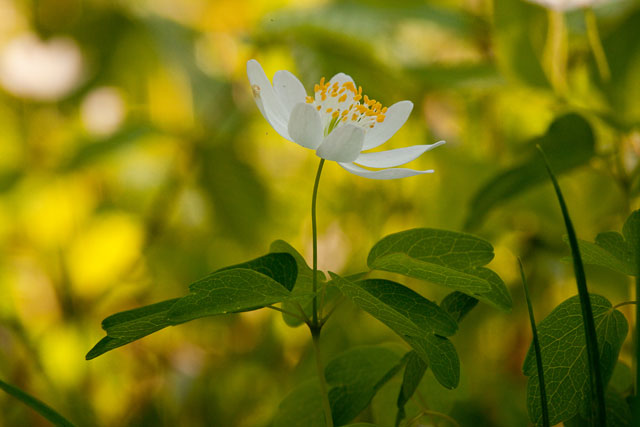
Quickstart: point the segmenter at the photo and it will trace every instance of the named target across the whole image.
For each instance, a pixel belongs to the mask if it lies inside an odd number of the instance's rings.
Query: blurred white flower
[[[100,87],[90,92],[84,99],[81,105],[81,118],[86,129],[91,133],[97,135],[109,135],[119,128],[124,118],[125,113],[124,102],[121,94],[116,88],[108,87]]]
[[[530,2],[535,3],[549,9],[560,11],[568,11],[577,9],[582,8],[592,7],[597,4],[602,3],[607,0],[527,0]]]
[[[45,101],[53,101],[61,98],[77,86],[81,80],[83,60],[80,50],[76,43],[70,38],[53,38],[47,41],[40,40],[36,35],[29,33],[18,36],[11,40],[5,45],[0,53],[0,84],[10,93],[19,97]]]
[[[307,96],[304,87],[293,74],[285,70],[277,71],[273,78],[273,87],[257,60],[250,60],[247,64],[247,72],[257,106],[265,118],[281,136],[302,146],[315,150],[319,157],[337,162],[347,171],[363,177],[377,179],[394,179],[433,172],[433,170],[420,171],[395,167],[412,161],[427,151],[444,143],[444,140],[430,145],[419,145],[373,153],[360,153],[379,146],[392,137],[405,123],[413,107],[411,101],[401,101],[388,108],[362,94],[362,88],[356,86],[352,78],[344,73],[335,74],[328,83],[324,78],[314,87],[315,96]],[[380,168],[382,170],[369,170],[361,167]]]

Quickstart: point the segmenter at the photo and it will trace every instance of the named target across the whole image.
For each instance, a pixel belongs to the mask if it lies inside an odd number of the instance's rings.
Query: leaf
[[[500,309],[507,311],[512,307],[511,298],[502,280],[492,271],[482,267],[493,259],[494,253],[491,244],[477,237],[468,234],[451,231],[425,228],[417,228],[389,235],[380,240],[370,251],[367,262],[370,268],[398,273],[452,288],[484,301]]]
[[[331,406],[334,424],[338,426],[346,424],[352,420],[369,405],[378,390],[394,375],[400,370],[404,360],[393,351],[384,347],[364,346],[351,349],[339,355],[328,363],[325,369],[325,377],[330,389],[328,393]]]
[[[478,301],[477,299],[458,291],[454,291],[446,296],[440,303],[440,307],[455,319],[458,323],[477,305]]]
[[[538,330],[548,398],[550,421],[552,425],[568,420],[580,412],[586,412],[590,401],[590,384],[586,350],[584,328],[579,297],[575,295],[557,306],[538,326]],[[604,383],[608,382],[617,360],[619,351],[627,333],[628,328],[627,321],[620,311],[613,309],[611,303],[602,296],[591,294],[590,298],[592,307],[600,356],[600,365]],[[540,399],[534,351],[531,346],[523,363],[523,373],[530,378],[527,385],[527,401],[530,417],[537,424],[541,423]]]
[[[506,76],[512,79],[518,80],[532,86],[548,88],[549,84],[541,65],[542,51],[542,43],[534,43],[533,36],[545,32],[546,16],[543,8],[517,0],[496,0],[493,9],[493,18],[496,60],[501,69]]]
[[[296,281],[297,267],[294,257],[286,253],[272,253],[247,262],[221,269],[190,285],[191,293],[186,296],[118,313],[108,317],[102,323],[102,328],[107,332],[107,336],[97,343],[86,355],[87,361],[109,351],[139,339],[164,328],[206,316],[258,309],[271,304],[284,301],[294,296],[290,291]]]
[[[628,427],[632,426],[632,414],[629,405],[623,397],[618,393],[612,390],[607,390],[605,395],[606,407],[607,427]],[[573,418],[563,423],[565,427],[582,427],[591,426],[590,422],[580,415],[577,415]]]
[[[627,219],[622,230],[622,234],[615,232],[605,232],[597,235],[594,243],[579,240],[579,247],[585,264],[602,266],[621,273],[629,275],[638,276],[640,271],[640,210],[635,210]]]
[[[449,340],[434,334],[450,336],[457,330],[457,324],[447,313],[434,303],[402,285],[391,281],[380,279],[371,279],[353,282],[330,273],[333,280],[342,293],[352,299],[354,303],[390,328],[408,343],[430,366],[439,382],[446,388],[455,388],[459,381],[459,361],[455,349]]]
[[[322,408],[322,396],[320,386],[317,380],[313,379],[302,384],[291,391],[283,400],[280,404],[273,421],[273,427],[326,427],[324,412]]]
[[[282,240],[276,240],[271,244],[270,251],[287,253],[293,256],[296,262],[298,274],[293,290],[293,294],[301,297],[299,302],[303,307],[306,317],[311,319],[312,313],[312,287],[313,271],[308,265],[300,253],[288,243]],[[282,317],[286,324],[292,327],[297,327],[304,323],[298,318],[282,313]],[[299,313],[298,305],[290,302],[283,302],[282,308],[290,312]],[[318,285],[326,281],[325,274],[318,270],[317,275]],[[304,299],[303,293],[309,294],[308,298]]]
[[[405,406],[413,395],[420,383],[425,373],[428,366],[420,356],[414,351],[410,351],[407,356],[407,360],[402,383],[397,401],[397,407],[398,409],[395,426],[398,427],[401,421],[406,417]]]
[[[604,375],[602,372],[595,321],[582,260],[579,249],[577,237],[560,187],[550,165],[549,161],[541,147],[537,147],[555,191],[556,195],[563,217],[570,245],[574,271],[581,309],[582,319],[584,326],[586,348],[589,371],[589,380],[590,402],[591,422],[602,425],[606,424],[606,411]]]
[[[18,388],[1,380],[0,381],[0,388],[7,393],[33,409],[42,416],[56,426],[63,427],[73,427],[73,424],[49,406],[38,399]]]
[[[471,202],[471,208],[465,224],[465,229],[476,229],[491,210],[515,196],[529,189],[546,181],[547,177],[543,162],[533,148],[538,144],[543,148],[549,159],[554,172],[559,175],[587,163],[594,156],[595,139],[590,125],[581,115],[571,113],[558,118],[552,123],[544,135],[533,140],[528,144],[531,149],[525,160],[515,166],[500,173],[490,180],[477,191]]]
[[[151,334],[166,327],[179,324],[168,320],[167,315],[170,309],[180,298],[176,298],[158,303],[114,314],[104,319],[102,323],[102,328],[107,332],[107,336],[100,341],[86,354],[86,360],[90,360],[105,353],[106,352],[127,344]]]

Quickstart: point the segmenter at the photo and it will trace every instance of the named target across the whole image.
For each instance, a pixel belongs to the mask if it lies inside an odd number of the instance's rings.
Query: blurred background
[[[447,140],[446,144],[407,166],[435,170],[436,174],[392,181],[374,181],[351,175],[332,162],[326,165],[319,192],[319,268],[348,274],[365,269],[368,249],[384,235],[417,226],[469,231],[491,241],[497,252],[492,265],[511,289],[515,308],[507,315],[481,303],[465,320],[453,341],[461,357],[461,387],[447,392],[428,376],[420,388],[420,406],[449,414],[463,425],[511,426],[528,424],[522,363],[531,338],[515,257],[523,257],[539,321],[564,299],[576,294],[562,220],[551,186],[532,169],[535,143],[560,116],[573,112],[548,139],[579,237],[591,241],[599,231],[619,230],[632,209],[638,209],[640,137],[640,1],[601,1],[593,11],[610,74],[599,69],[584,10],[557,13],[521,0],[358,1],[172,0],[0,0],[0,377],[42,399],[78,425],[268,426],[281,399],[304,378],[315,375],[307,328],[287,328],[278,313],[266,310],[200,320],[165,330],[88,362],[83,356],[103,335],[99,322],[112,313],[186,294],[188,284],[215,269],[262,255],[274,239],[284,239],[311,259],[310,195],[317,163],[315,154],[277,136],[255,107],[244,69],[248,58],[259,60],[270,78],[279,68],[293,71],[310,91],[320,77],[345,72],[385,106],[407,98],[416,105],[409,121],[384,149]],[[323,331],[325,360],[354,345],[401,341],[376,321],[346,302]],[[587,271],[590,289],[617,303],[631,299],[629,278],[594,266]],[[47,425],[40,416],[0,392],[0,426]],[[385,385],[361,419],[391,423],[385,405],[395,405],[399,381]],[[439,300],[446,292],[420,281],[404,281],[425,296]],[[622,360],[629,363],[630,338],[622,351]],[[632,305],[621,308],[631,321]]]

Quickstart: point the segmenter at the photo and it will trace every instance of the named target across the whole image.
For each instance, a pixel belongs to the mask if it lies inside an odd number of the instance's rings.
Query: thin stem
[[[326,315],[326,316],[321,317],[320,324],[321,326],[325,324],[326,322],[337,308],[343,300],[345,298],[342,296],[340,296],[331,309]]]
[[[640,305],[636,306],[635,315],[634,340],[635,384],[635,394],[632,405],[632,420],[636,422],[640,419],[640,344]],[[640,274],[635,279],[635,297],[636,299],[640,298]],[[640,258],[640,252],[639,251],[638,258]],[[640,259],[639,260],[639,264],[640,266]]]
[[[318,317],[317,296],[315,295],[317,291],[317,231],[316,208],[317,193],[321,174],[325,160],[326,159],[321,159],[317,171],[312,196],[312,205],[311,209],[312,225],[313,255],[313,266],[312,289],[314,294],[312,312],[312,325],[318,326]]]
[[[268,305],[265,307],[286,314],[304,322],[306,322],[309,320],[300,315],[271,305]]]
[[[333,422],[331,409],[327,389],[327,385],[325,379],[323,366],[320,351],[319,341],[320,335],[320,328],[316,328],[312,327],[311,330],[312,338],[315,354],[317,373],[320,385],[323,403],[323,407],[325,416],[325,422],[327,427],[333,427]]]
[[[562,96],[566,91],[566,68],[567,58],[566,41],[567,35],[563,12],[549,9],[548,14],[549,23],[544,55],[549,79],[555,91]]]
[[[596,16],[591,8],[587,8],[584,10],[585,16],[585,21],[588,39],[593,53],[600,76],[606,83],[611,78],[610,70],[604,49],[602,45],[597,26]]]
[[[550,427],[546,389],[542,359],[541,349],[538,336],[533,309],[528,289],[527,281],[522,263],[518,256],[518,261],[529,314],[532,331],[533,343],[536,356],[536,361],[540,391],[543,427]]]
[[[616,309],[623,306],[628,305],[638,305],[640,302],[638,301],[626,301],[615,305],[615,306],[612,307],[612,309]]]

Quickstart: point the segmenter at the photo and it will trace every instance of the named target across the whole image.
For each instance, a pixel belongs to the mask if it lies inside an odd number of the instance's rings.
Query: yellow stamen
[[[334,111],[332,115],[332,116],[335,120],[336,117],[337,119],[339,115],[339,111]]]
[[[347,99],[347,95],[345,94],[343,94],[338,100],[338,102],[343,102]]]
[[[326,112],[329,113],[333,111],[333,108],[328,108],[327,107]]]
[[[306,98],[306,103],[313,103],[314,99],[312,98],[314,97],[308,96]]]

